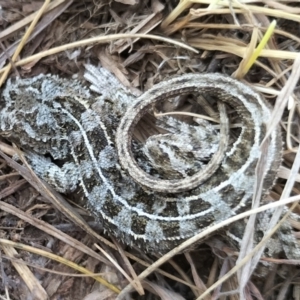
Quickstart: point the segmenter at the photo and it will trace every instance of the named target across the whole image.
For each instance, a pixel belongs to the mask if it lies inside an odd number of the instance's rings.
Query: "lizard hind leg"
[[[64,193],[71,193],[76,189],[79,182],[79,171],[74,162],[64,163],[61,167],[56,164],[49,159],[34,152],[28,151],[25,152],[25,156],[33,170],[38,177],[42,179],[59,192]]]

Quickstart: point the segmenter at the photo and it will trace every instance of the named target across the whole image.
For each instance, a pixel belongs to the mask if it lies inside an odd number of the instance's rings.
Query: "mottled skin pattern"
[[[103,69],[87,65],[85,77],[92,85],[89,90],[76,80],[69,80],[50,75],[42,75],[29,79],[9,80],[1,95],[0,106],[0,134],[23,148],[29,162],[36,173],[60,192],[69,193],[79,187],[84,193],[88,210],[102,222],[107,231],[121,238],[125,243],[137,245],[148,251],[164,253],[209,226],[232,216],[250,207],[253,192],[255,167],[260,154],[259,147],[264,135],[266,126],[271,114],[269,107],[261,97],[248,86],[229,77],[218,74],[187,74],[159,83],[138,98],[124,88],[112,75]],[[137,163],[133,158],[139,151],[132,151],[132,136],[134,127],[144,114],[151,111],[155,103],[171,97],[200,93],[218,99],[221,130],[215,132],[216,139],[212,139],[211,146],[214,151],[208,151],[207,146],[194,148],[200,149],[195,156],[202,152],[207,153],[199,158],[199,169],[190,175],[186,175],[185,162],[178,153],[181,147],[188,149],[184,144],[190,139],[199,139],[204,132],[196,126],[180,125],[187,133],[173,133],[173,147],[167,145],[168,136],[160,143],[152,141],[148,151],[148,156],[157,149],[164,149],[163,157],[183,176],[159,178],[159,174],[151,171],[152,165],[141,162]],[[271,135],[271,145],[268,155],[268,170],[264,182],[264,194],[272,187],[281,159],[281,133],[278,127]],[[240,135],[232,145],[228,142],[229,123],[227,113],[228,107],[235,109],[241,123]],[[208,156],[211,162],[206,164],[202,163]],[[208,130],[214,131],[207,125]]]

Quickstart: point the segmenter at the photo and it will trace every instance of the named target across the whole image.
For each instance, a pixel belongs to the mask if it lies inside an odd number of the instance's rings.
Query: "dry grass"
[[[94,223],[83,208],[64,198],[38,179],[26,164],[20,165],[5,155],[21,154],[20,150],[10,147],[3,139],[0,143],[1,156],[0,163],[1,259],[2,299],[116,299],[120,299],[132,290],[136,291],[131,297],[138,299],[290,299],[298,299],[299,280],[298,261],[276,258],[261,258],[264,243],[280,225],[281,205],[294,202],[291,208],[299,215],[300,209],[297,203],[300,199],[299,149],[300,135],[299,83],[300,71],[299,45],[300,13],[300,3],[281,1],[227,1],[181,0],[176,8],[171,1],[106,1],[77,0],[25,1],[1,1],[0,42],[0,87],[8,76],[32,77],[40,73],[55,73],[67,78],[75,74],[82,75],[84,62],[89,61],[95,64],[99,63],[113,73],[121,82],[137,94],[169,76],[191,72],[222,72],[246,81],[264,95],[274,107],[272,122],[269,126],[269,133],[280,121],[285,139],[282,166],[278,173],[279,178],[269,197],[272,202],[263,206],[259,204],[260,196],[259,180],[255,190],[256,208],[221,223],[195,236],[164,256],[159,258],[126,248],[113,238],[107,239],[99,225]],[[255,214],[271,207],[278,209],[264,238],[253,250],[249,247],[252,227],[247,228],[240,253],[216,237],[199,246],[197,250],[179,254],[191,245],[203,240],[217,230],[239,219],[251,216],[247,224],[254,222]],[[257,264],[260,259],[274,263],[263,278],[250,277],[249,268]],[[299,239],[300,222],[290,221],[295,230],[295,236]],[[263,172],[263,164],[257,167],[258,179]],[[263,143],[262,152],[267,146]]]

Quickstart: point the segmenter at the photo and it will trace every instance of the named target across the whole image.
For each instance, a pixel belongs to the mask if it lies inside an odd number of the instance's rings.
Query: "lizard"
[[[31,166],[37,175],[61,193],[71,193],[78,189],[82,191],[88,210],[103,224],[104,229],[129,245],[135,245],[150,252],[163,253],[177,246],[183,241],[210,226],[226,219],[250,207],[255,177],[255,167],[260,155],[259,147],[266,131],[266,127],[271,115],[271,108],[260,94],[244,83],[219,73],[187,74],[173,77],[157,84],[138,97],[126,88],[107,70],[87,64],[84,77],[90,86],[75,79],[67,79],[49,74],[43,74],[27,79],[9,79],[1,94],[0,107],[0,135],[22,147]],[[175,102],[186,96],[197,108],[205,101],[218,108],[219,124],[214,126],[208,121],[202,120],[197,126],[171,117],[163,117],[160,125],[167,133],[149,137],[144,145],[133,139],[135,128],[147,113],[153,114],[161,103],[170,98]],[[271,135],[267,166],[262,192],[266,195],[275,182],[277,171],[281,163],[282,142],[281,131],[279,125]],[[238,122],[239,131],[232,133],[230,129],[232,110]]]

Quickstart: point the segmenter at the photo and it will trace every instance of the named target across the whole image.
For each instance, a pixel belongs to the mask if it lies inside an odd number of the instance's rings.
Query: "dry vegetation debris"
[[[300,180],[299,167],[294,174],[291,170],[299,161],[300,125],[299,87],[300,1],[205,0],[158,1],[118,0],[54,0],[50,1],[18,0],[0,0],[0,61],[1,85],[8,76],[31,77],[41,73],[59,74],[64,77],[82,76],[83,66],[87,61],[101,65],[110,71],[126,86],[138,93],[149,88],[154,84],[172,75],[190,72],[222,72],[245,80],[265,95],[272,105],[276,102],[274,120],[280,121],[284,130],[285,140],[282,166],[279,173],[279,179],[270,196],[274,200],[300,194]],[[102,227],[92,221],[84,210],[49,189],[24,165],[19,165],[7,156],[0,157],[1,271],[1,299],[114,299],[131,282],[136,292],[131,294],[133,299],[243,299],[299,299],[299,261],[289,261],[277,258],[264,277],[244,279],[241,272],[232,276],[205,296],[204,292],[226,274],[235,264],[238,253],[228,245],[215,238],[202,245],[197,250],[175,256],[169,255],[157,262],[157,258],[122,246],[111,237],[112,242],[99,235],[86,235],[91,232],[89,225],[99,233]],[[1,140],[1,150],[7,154],[17,151]],[[296,237],[300,240],[299,222],[292,222]],[[268,30],[273,19],[277,22],[269,35]],[[287,179],[290,184],[290,191],[284,190]],[[258,51],[258,45],[265,39],[264,47]],[[299,214],[300,210],[297,204],[292,208]]]

